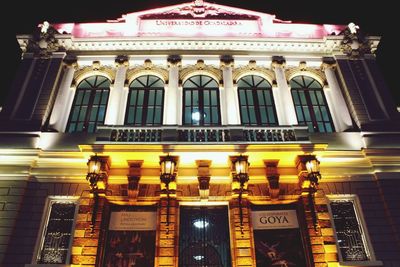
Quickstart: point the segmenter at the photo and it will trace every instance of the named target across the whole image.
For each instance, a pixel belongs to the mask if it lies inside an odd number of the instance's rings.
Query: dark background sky
[[[209,0],[212,2],[276,15],[279,19],[302,23],[327,24],[346,24],[353,22],[360,26],[361,30],[370,35],[383,36],[378,48],[377,59],[397,104],[400,105],[400,89],[397,84],[397,80],[399,66],[394,65],[399,61],[398,44],[395,40],[399,30],[399,15],[394,5],[395,1],[339,0],[334,1],[314,0],[247,0],[243,1]],[[20,59],[20,51],[15,38],[15,34],[31,33],[36,25],[46,20],[51,23],[72,22],[103,22],[108,19],[115,19],[126,13],[187,2],[183,0],[158,1],[154,0],[112,0],[108,1],[82,0],[67,0],[43,1],[7,1],[7,5],[2,3],[1,15],[2,35],[2,60],[6,70],[1,72],[4,81],[0,90],[0,104],[3,103]],[[10,20],[5,18],[5,12],[14,18]]]

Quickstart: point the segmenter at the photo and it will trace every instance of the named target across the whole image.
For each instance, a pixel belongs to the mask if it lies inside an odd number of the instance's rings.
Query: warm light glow
[[[164,174],[173,175],[175,170],[175,164],[176,164],[170,156],[166,156],[160,163],[161,165],[161,173]]]
[[[306,168],[308,173],[315,173],[319,172],[319,163],[317,159],[313,159],[306,162]]]
[[[302,184],[302,188],[305,189],[311,188],[310,187],[311,183],[310,180],[304,180]]]
[[[235,164],[235,168],[236,174],[248,174],[248,170],[249,164],[246,158],[242,156],[240,156],[236,159]]]
[[[208,222],[204,220],[198,219],[199,220],[195,220],[193,223],[193,224],[195,227],[200,229],[208,227],[209,223]]]
[[[100,172],[101,166],[101,161],[100,163],[99,159],[95,156],[89,160],[88,163],[88,171],[89,173],[93,173],[98,174]]]

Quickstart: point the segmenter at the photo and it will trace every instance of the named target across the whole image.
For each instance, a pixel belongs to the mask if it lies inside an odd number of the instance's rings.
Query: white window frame
[[[333,230],[334,230],[335,242],[337,248],[337,252],[339,257],[340,266],[346,267],[347,266],[383,266],[383,263],[381,261],[377,261],[373,249],[372,244],[370,240],[369,235],[359,199],[357,195],[351,194],[340,194],[338,195],[327,195],[328,201],[328,208],[331,222]],[[332,210],[330,204],[336,200],[352,201],[354,205],[355,213],[360,227],[362,232],[362,237],[366,252],[369,257],[369,261],[344,261],[341,252],[339,245],[337,241],[338,240],[335,223],[334,223]]]
[[[45,205],[41,221],[41,224],[39,229],[39,233],[36,241],[35,248],[32,260],[32,264],[26,264],[25,267],[66,267],[71,266],[70,261],[72,250],[72,242],[74,235],[76,223],[76,218],[78,213],[79,207],[79,196],[48,196]],[[70,241],[65,264],[41,264],[37,263],[39,259],[40,254],[44,239],[43,238],[45,234],[47,227],[50,215],[50,211],[51,205],[56,202],[64,202],[73,203],[76,205],[75,209],[74,220],[72,225]]]

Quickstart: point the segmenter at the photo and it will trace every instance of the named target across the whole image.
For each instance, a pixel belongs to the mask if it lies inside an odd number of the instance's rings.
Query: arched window
[[[278,125],[278,123],[272,91],[270,83],[262,77],[254,75],[245,76],[238,81],[238,92],[240,109],[241,121],[243,125],[255,125],[274,126]]]
[[[73,103],[70,114],[66,132],[87,132],[92,133],[96,131],[96,125],[104,123],[110,88],[111,83],[109,79],[103,76],[95,75],[97,76],[91,76],[81,81],[77,87]]]
[[[198,125],[205,126],[220,125],[220,112],[219,89],[218,83],[211,77],[203,75],[197,75],[187,79],[183,85],[183,125]]]
[[[130,88],[129,93],[125,119],[125,125],[145,126],[158,125],[162,125],[163,111],[164,89],[164,82],[159,77],[152,75],[144,75],[133,80],[129,87]]]
[[[324,94],[322,86],[318,81],[310,77],[304,76],[295,76],[290,82],[292,96],[296,111],[297,118],[300,125],[307,125],[310,132],[334,132],[334,127],[327,103]]]

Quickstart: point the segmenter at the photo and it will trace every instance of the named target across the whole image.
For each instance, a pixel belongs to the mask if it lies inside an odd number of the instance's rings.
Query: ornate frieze
[[[28,41],[27,47],[25,51],[33,53],[38,56],[43,57],[48,57],[54,52],[60,51],[64,51],[66,49],[60,45],[56,36],[60,34],[55,28],[46,21],[44,21],[33,33]]]
[[[94,75],[103,75],[105,76],[112,81],[112,84],[114,82],[116,73],[114,68],[113,68],[109,66],[105,66],[101,65],[100,61],[93,61],[92,65],[90,66],[86,66],[78,69],[75,73],[74,79],[73,81],[73,85],[77,85],[80,81],[89,76]]]
[[[275,73],[271,70],[267,68],[257,65],[257,62],[254,60],[250,60],[248,64],[242,67],[241,67],[234,69],[233,74],[233,80],[235,84],[236,84],[238,80],[242,77],[246,75],[260,75],[265,78],[272,84],[276,84],[275,79]]]
[[[355,25],[354,23],[350,23],[347,28],[343,32],[343,39],[341,42],[341,51],[349,57],[352,58],[359,58],[364,56],[364,54],[371,54],[371,43],[361,31],[359,31],[359,26]]]
[[[152,74],[158,76],[163,79],[167,84],[168,82],[168,70],[162,66],[154,65],[150,59],[146,59],[142,65],[136,65],[131,68],[127,71],[127,80],[126,80],[128,84],[125,86],[128,86],[131,81],[136,78],[142,75],[148,75]]]
[[[221,70],[211,65],[206,65],[204,61],[204,60],[199,59],[195,65],[193,65],[187,66],[180,71],[180,81],[184,81],[185,80],[189,77],[194,75],[201,74],[208,75],[212,77],[221,83],[222,79],[222,74]]]
[[[302,61],[303,62],[300,62],[298,67],[295,67],[287,68],[285,72],[285,75],[288,82],[294,77],[300,75],[310,76],[315,79],[323,85],[323,86],[327,84],[325,73],[320,69],[308,67],[306,62]]]

